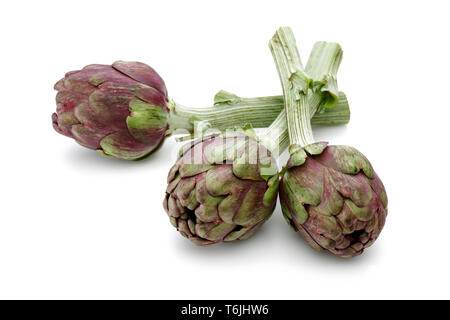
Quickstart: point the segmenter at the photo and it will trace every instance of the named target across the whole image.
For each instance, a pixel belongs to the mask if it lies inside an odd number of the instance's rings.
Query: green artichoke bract
[[[384,225],[387,212],[387,196],[383,185],[367,159],[356,149],[346,146],[328,146],[326,142],[314,143],[311,127],[311,115],[316,112],[317,104],[313,103],[315,97],[326,92],[329,98],[324,102],[333,104],[337,96],[336,75],[342,56],[342,50],[338,44],[328,43],[316,43],[304,71],[295,43],[294,35],[289,28],[284,27],[279,29],[272,39],[270,45],[281,81],[283,89],[290,143],[290,157],[280,182],[280,200],[285,218],[294,229],[299,231],[310,245],[316,249],[325,249],[341,257],[352,257],[360,254],[377,239]]]
[[[182,148],[179,159],[169,172],[164,207],[173,226],[177,228],[182,235],[199,245],[206,245],[224,241],[242,240],[249,237],[271,216],[276,204],[279,180],[276,162],[268,150],[247,134],[240,132],[228,132],[198,139]]]

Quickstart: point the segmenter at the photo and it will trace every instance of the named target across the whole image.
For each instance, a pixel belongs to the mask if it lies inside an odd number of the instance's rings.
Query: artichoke
[[[360,254],[377,239],[384,225],[387,213],[387,197],[383,184],[376,174],[367,158],[357,150],[348,146],[327,146],[326,141],[291,150],[290,158],[280,184],[280,200],[283,214],[289,225],[301,234],[310,246],[318,250],[325,249],[339,256],[350,257]]]
[[[176,163],[171,169],[168,176],[168,185],[164,201],[164,207],[173,226],[177,228],[182,235],[199,245],[207,245],[225,241],[243,240],[251,236],[271,215],[276,204],[279,181],[276,163],[270,152],[246,132],[228,132],[221,134],[217,134],[195,140],[181,149],[179,158]]]
[[[167,135],[173,132],[192,133],[199,127],[211,127],[223,130],[231,126],[243,126],[248,123],[256,127],[268,127],[283,109],[282,97],[255,98],[237,102],[237,96],[233,97],[233,103],[228,103],[229,93],[221,94],[221,105],[208,108],[190,108],[177,104],[172,100],[168,99],[166,87],[161,77],[149,66],[139,62],[118,61],[110,65],[90,65],[80,70],[67,73],[65,77],[56,83],[55,88],[58,92],[56,98],[57,110],[52,116],[53,126],[57,132],[72,138],[85,147],[96,150],[102,155],[130,160],[142,159],[156,149]],[[314,124],[339,124],[348,122],[350,113],[347,106],[342,110],[328,110],[312,120]]]
[[[141,158],[153,151],[160,143],[165,136],[168,125],[167,91],[163,80],[152,68],[142,63],[117,61],[111,65],[89,65],[81,70],[67,73],[64,78],[56,83],[55,88],[58,92],[56,97],[57,111],[52,116],[53,125],[56,131],[74,139],[80,144],[88,148],[96,150],[102,154],[119,158],[132,160]]]
[[[289,27],[281,27],[269,43],[278,71],[283,89],[287,124],[290,143],[290,157],[283,172],[280,184],[280,200],[284,217],[293,228],[301,233],[311,247],[319,250],[325,249],[334,254],[343,257],[352,257],[360,254],[377,239],[384,225],[387,212],[387,196],[383,185],[365,156],[354,148],[346,146],[330,146],[325,142],[314,143],[311,127],[311,115],[316,112],[318,105],[313,102],[318,94],[328,93],[327,103],[333,104],[337,95],[336,73],[342,57],[342,50],[338,44],[321,42],[315,44],[304,71],[296,46],[294,36]]]

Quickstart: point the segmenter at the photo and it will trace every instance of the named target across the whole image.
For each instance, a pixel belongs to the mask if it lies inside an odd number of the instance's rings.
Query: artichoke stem
[[[214,99],[215,106],[246,106],[257,107],[264,106],[264,108],[278,106],[281,110],[276,119],[270,125],[265,134],[259,136],[260,142],[270,150],[275,156],[286,150],[289,145],[289,138],[286,120],[286,114],[284,108],[284,100],[283,96],[272,96],[260,97],[244,98],[228,92],[221,90],[216,95]],[[339,91],[337,104],[334,108],[328,109],[318,110],[313,116],[311,120],[311,125],[336,125],[347,124],[350,119],[350,108],[345,93]],[[322,104],[323,94],[316,94],[317,99],[312,99],[310,103]]]
[[[291,145],[299,145],[303,147],[313,143],[314,142],[311,125],[312,116],[317,112],[329,108],[334,108],[339,101],[336,79],[336,74],[342,58],[342,50],[338,44],[334,43],[319,42],[315,44],[312,51],[305,72],[296,45],[294,36],[290,27],[281,27],[277,31],[269,43],[269,46],[273,55],[283,89],[287,126]]]
[[[170,100],[168,106],[170,110],[169,121],[169,126],[171,130],[182,129],[186,130],[192,134],[197,126],[196,123],[201,122],[207,123],[210,127],[221,130],[231,127],[242,126],[250,123],[253,127],[262,128],[268,127],[276,118],[283,108],[283,103],[257,104],[243,104],[221,103],[212,107],[204,108],[192,108],[183,106]]]

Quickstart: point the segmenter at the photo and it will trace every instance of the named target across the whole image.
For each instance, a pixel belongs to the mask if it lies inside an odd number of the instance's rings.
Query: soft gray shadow
[[[173,245],[173,249],[177,255],[208,261],[215,260],[223,260],[234,259],[246,254],[264,255],[266,259],[281,261],[287,265],[298,267],[307,265],[310,268],[325,269],[334,268],[332,269],[341,268],[345,270],[356,268],[362,271],[380,259],[380,252],[377,248],[376,242],[361,255],[356,257],[344,259],[325,251],[317,251],[311,248],[303,239],[300,234],[292,230],[287,224],[281,214],[281,210],[278,205],[273,215],[262,227],[257,233],[250,238],[246,240],[227,243],[221,243],[204,247],[195,245],[177,233],[173,237],[178,237],[177,241],[171,241]]]
[[[177,241],[172,242],[174,251],[181,255],[192,257],[198,259],[225,258],[236,255],[239,256],[250,250],[261,250],[257,249],[267,240],[265,235],[267,226],[270,221],[269,219],[251,238],[245,240],[239,241],[219,243],[207,246],[200,246],[196,245],[187,239],[178,234],[174,236],[178,237]]]
[[[69,148],[64,156],[66,162],[75,167],[80,167],[99,170],[108,170],[112,169],[127,170],[140,169],[151,164],[156,167],[168,166],[167,156],[163,150],[164,146],[162,144],[150,155],[140,160],[136,161],[123,160],[119,159],[106,157],[101,155],[95,151],[76,144]]]
[[[362,255],[351,258],[341,258],[330,253],[324,250],[320,251],[317,251],[311,248],[303,239],[301,235],[291,230],[290,235],[287,235],[286,238],[290,245],[285,247],[289,251],[294,251],[297,253],[292,255],[292,261],[298,263],[305,263],[306,260],[310,264],[315,264],[325,266],[341,267],[356,266],[368,266],[378,259],[379,253],[377,249],[376,243],[371,247],[365,250]]]
[[[375,261],[379,259],[379,251],[375,242],[373,246],[365,250],[362,255],[351,258],[341,258],[330,253],[324,250],[320,251],[316,251],[309,246],[299,233],[290,228],[282,216],[281,210],[278,207],[274,214],[273,220],[273,224],[271,229],[272,235],[268,234],[268,236],[275,237],[284,244],[280,246],[279,256],[288,257],[289,264],[294,264],[295,265],[308,263],[309,266],[328,268],[331,266],[336,267],[348,268],[350,266],[370,266]]]

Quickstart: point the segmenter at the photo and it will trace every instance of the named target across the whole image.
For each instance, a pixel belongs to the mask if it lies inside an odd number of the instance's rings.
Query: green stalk
[[[191,140],[194,136],[194,131],[199,130],[201,135],[204,128],[215,128],[221,130],[231,127],[242,127],[248,124],[256,128],[262,128],[273,127],[269,132],[273,137],[264,138],[265,142],[281,140],[281,149],[273,142],[274,148],[283,151],[286,147],[286,143],[289,143],[288,134],[284,110],[284,101],[283,96],[273,96],[250,98],[244,98],[228,92],[221,90],[214,96],[214,107],[206,108],[190,108],[179,105],[171,101],[169,105],[171,110],[169,118],[169,123],[171,131],[178,129],[183,129],[193,134],[179,138],[178,136],[177,141]],[[347,124],[350,119],[350,111],[346,95],[342,92],[338,92],[338,99],[339,103],[332,109],[322,109],[316,112],[311,120],[312,125],[334,125]],[[280,113],[283,115],[278,119]],[[275,119],[279,120],[274,123]]]
[[[287,119],[285,110],[283,110],[272,124],[268,128],[264,136],[260,137],[260,141],[276,154],[280,154],[289,147],[290,141],[287,123]],[[317,112],[313,117],[315,120],[313,124],[344,124],[348,123],[350,116],[350,111],[347,99],[343,92],[339,92],[338,97],[338,103],[333,109],[327,110],[320,114]],[[326,97],[322,94],[315,94],[315,98],[312,102],[316,104],[315,108],[325,103]],[[320,100],[321,96],[323,100]]]
[[[335,43],[322,42],[316,42],[312,50],[305,69],[306,73],[314,80],[312,90],[315,91],[323,91],[324,97],[322,104],[318,107],[322,108],[330,109],[335,107],[339,99],[337,85],[337,79],[336,77],[338,69],[342,60],[343,52],[339,44]],[[294,40],[294,46],[295,44],[295,38]]]
[[[310,108],[301,107],[307,105],[308,91],[312,83],[312,78],[305,73],[297,48],[294,46],[289,47],[290,43],[295,43],[295,39],[293,34],[289,28],[281,27],[275,34],[269,43],[270,49],[274,58],[282,86],[284,98],[287,124],[291,146],[296,144],[307,145],[313,142],[312,130],[310,120]]]
[[[283,96],[277,96],[255,97],[251,98],[241,97],[227,91],[221,90],[214,96],[214,104],[216,107],[229,106],[235,107],[236,106],[245,106],[255,108],[267,108],[268,110],[272,110],[271,108],[277,108],[278,112],[284,112],[284,100]],[[347,98],[344,92],[338,92],[337,101],[338,103],[332,108],[323,108],[320,110],[316,111],[311,120],[312,125],[340,125],[349,123],[350,117],[350,111]],[[276,119],[271,117],[274,115],[270,112],[266,120],[270,118],[270,123],[266,126],[261,126],[264,127],[268,126]],[[322,106],[329,105],[328,101],[324,101]]]
[[[279,106],[281,111],[279,115],[271,124],[266,132],[259,137],[260,142],[271,150],[275,155],[283,152],[289,145],[289,137],[287,127],[283,96],[274,96],[250,98],[244,98],[222,90],[216,94],[214,100],[215,106],[222,106],[226,105],[231,106],[267,106],[265,107]],[[347,124],[350,119],[350,111],[346,95],[342,92],[339,92],[337,105],[331,109],[324,109],[316,112],[311,120],[312,125],[330,125]],[[319,93],[314,96],[318,99],[311,99],[311,102],[323,106],[329,101],[325,93],[321,94]]]
[[[180,105],[170,100],[169,105],[170,112],[169,117],[169,125],[171,130],[184,129],[192,133],[193,132],[197,122],[207,122],[209,126],[222,130],[234,126],[243,126],[250,123],[253,127],[260,128],[268,127],[278,115],[282,109],[281,104],[269,105],[265,104],[257,105],[225,105],[206,108],[191,108]],[[326,118],[324,119],[326,124]]]
[[[284,103],[283,96],[274,96],[250,98],[242,98],[225,91],[219,91],[214,98],[214,107],[204,108],[190,108],[177,104],[173,101],[169,102],[170,115],[169,116],[169,125],[172,131],[178,129],[183,129],[193,133],[196,122],[206,122],[212,127],[222,130],[234,126],[242,126],[249,124],[256,128],[265,128],[270,126],[271,124],[284,109]],[[350,112],[345,94],[339,91],[337,100],[342,101],[339,108],[323,109],[315,113],[311,121],[313,125],[330,125],[345,124],[349,122],[350,116]]]
[[[218,92],[214,99],[215,106],[211,108],[198,109],[185,107],[172,103],[171,108],[171,127],[183,128],[193,132],[196,123],[206,122],[210,128],[224,129],[230,127],[241,127],[248,123],[255,127],[269,127],[265,134],[259,136],[259,140],[275,155],[279,155],[291,144],[307,145],[313,142],[311,125],[322,125],[345,124],[349,122],[350,112],[347,99],[344,93],[337,91],[336,73],[342,58],[342,51],[338,45],[333,43],[317,42],[314,46],[306,67],[309,73],[304,71],[298,52],[295,46],[295,39],[290,29],[285,33],[281,27],[270,43],[271,49],[277,62],[277,68],[282,79],[284,96],[275,96],[251,98],[243,98],[225,91]],[[291,106],[290,110],[286,116],[285,105]],[[177,140],[188,140],[193,136],[186,136]],[[299,105],[307,105],[307,108],[300,108]],[[295,103],[298,107],[292,108]]]
[[[313,143],[314,141],[311,126],[311,115],[314,115],[317,110],[334,107],[338,101],[338,95],[336,77],[337,71],[342,58],[342,50],[338,44],[321,42],[315,44],[307,65],[308,73],[304,70],[295,42],[295,38],[290,28],[286,27],[281,27],[274,35],[269,44],[276,64],[283,90],[286,115],[286,121],[289,134],[289,138],[291,146],[299,145],[303,147]]]

